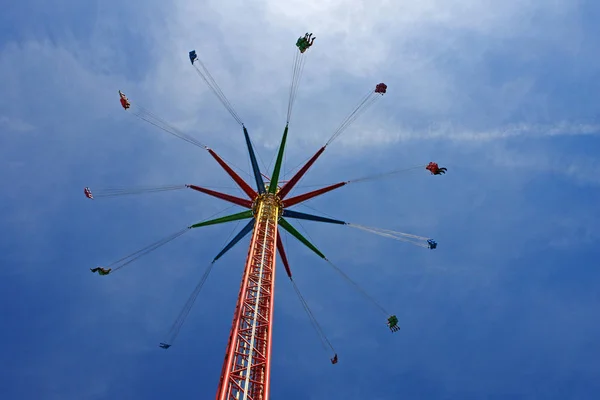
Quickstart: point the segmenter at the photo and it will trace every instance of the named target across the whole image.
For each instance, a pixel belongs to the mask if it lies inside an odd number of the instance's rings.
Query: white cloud
[[[295,39],[309,29],[317,36],[316,45],[309,53],[293,121],[295,129],[314,132],[317,126],[301,119],[302,114],[309,115],[320,127],[331,126],[331,131],[366,88],[382,80],[391,84],[384,115],[394,115],[393,105],[400,105],[399,115],[411,125],[414,115],[425,114],[437,119],[448,120],[448,115],[463,119],[467,109],[477,122],[482,118],[471,111],[472,107],[484,104],[496,118],[509,116],[532,90],[533,78],[520,77],[502,84],[502,92],[499,97],[496,88],[485,81],[486,69],[481,62],[490,48],[501,47],[506,38],[526,37],[514,51],[530,54],[529,49],[540,44],[534,38],[545,38],[556,49],[568,48],[573,39],[571,30],[563,35],[551,35],[541,27],[554,27],[561,20],[560,32],[571,26],[571,16],[576,14],[576,8],[571,2],[561,1],[549,4],[532,1],[497,4],[459,1],[445,2],[432,0],[425,2],[352,2],[328,1],[316,3],[268,1],[252,7],[238,1],[197,3],[177,1],[169,13],[172,23],[167,35],[152,32],[162,56],[144,85],[152,85],[154,93],[161,93],[161,105],[169,115],[190,114],[199,109],[215,110],[208,126],[224,127],[218,120],[230,122],[229,117],[186,61],[187,51],[195,48],[243,119],[260,118],[248,127],[278,139],[286,104]],[[461,69],[459,75],[446,63],[437,63],[449,57]],[[369,145],[378,146],[389,143],[387,138],[382,142],[369,139]],[[344,87],[352,79],[358,92]],[[462,82],[469,79],[481,87],[477,89]],[[534,16],[541,21],[537,26],[527,22]],[[485,37],[486,42],[473,40],[480,36]],[[468,118],[462,122],[468,127],[470,123]]]
[[[494,165],[510,170],[515,169],[527,170],[531,173],[535,172],[540,173],[561,175],[583,185],[600,185],[600,163],[597,158],[583,155],[560,154],[558,155],[540,150],[533,150],[525,152],[514,150],[508,150],[501,147],[487,154],[489,159]]]
[[[25,121],[15,118],[10,118],[7,116],[0,116],[0,126],[3,126],[10,131],[21,132],[28,132],[34,130],[35,128],[33,125]]]
[[[461,128],[449,123],[439,123],[433,124],[423,131],[404,129],[394,131],[393,127],[388,125],[386,128],[370,129],[368,125],[364,125],[344,134],[340,141],[352,146],[386,145],[399,142],[410,141],[431,140],[438,141],[482,143],[520,137],[533,139],[537,138],[563,136],[600,136],[600,125],[562,122],[554,125],[519,124],[488,130],[474,131],[468,128]]]

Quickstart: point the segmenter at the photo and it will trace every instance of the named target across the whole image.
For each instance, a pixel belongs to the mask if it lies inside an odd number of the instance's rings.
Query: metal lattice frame
[[[250,245],[239,297],[234,316],[232,328],[221,375],[217,400],[264,400],[269,398],[271,351],[276,251],[276,244],[278,220],[282,210],[280,201],[275,194],[264,194],[257,199],[255,210],[256,221]]]

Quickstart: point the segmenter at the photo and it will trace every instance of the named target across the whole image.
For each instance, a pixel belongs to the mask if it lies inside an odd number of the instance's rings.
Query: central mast
[[[278,220],[283,210],[282,203],[275,193],[263,193],[255,199],[253,210],[255,217],[255,223],[237,303],[216,399],[221,400],[265,400],[269,398],[270,365],[271,359],[271,343],[273,320],[273,308],[275,277],[276,245]]]

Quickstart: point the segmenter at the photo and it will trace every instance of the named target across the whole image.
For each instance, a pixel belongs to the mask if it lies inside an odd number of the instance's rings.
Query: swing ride
[[[444,173],[446,169],[432,162],[426,165],[396,170],[381,174],[337,183],[290,197],[291,191],[333,141],[339,137],[357,118],[387,92],[387,85],[380,83],[370,89],[322,147],[287,181],[280,180],[281,170],[292,112],[305,62],[306,51],[312,47],[315,38],[308,33],[296,42],[298,49],[294,58],[292,82],[289,95],[286,123],[274,166],[270,177],[261,172],[247,128],[194,50],[189,52],[189,59],[196,71],[242,129],[250,160],[254,182],[249,184],[211,148],[170,125],[151,111],[128,99],[124,93],[119,90],[119,101],[126,111],[164,131],[208,152],[236,184],[247,197],[238,197],[193,184],[96,190],[84,187],[84,195],[91,200],[137,194],[189,189],[215,197],[246,209],[241,212],[200,222],[186,227],[108,265],[90,269],[100,275],[111,275],[143,256],[174,240],[193,229],[235,221],[248,220],[247,224],[225,246],[211,262],[172,326],[165,342],[161,342],[159,346],[164,349],[171,347],[216,262],[247,235],[251,234],[249,249],[233,319],[216,397],[217,400],[245,399],[252,400],[269,400],[274,301],[276,253],[279,254],[286,273],[299,299],[321,340],[333,353],[331,364],[338,363],[338,356],[314,316],[293,278],[279,229],[285,230],[324,261],[385,314],[390,332],[400,331],[398,316],[389,313],[307,239],[290,223],[289,219],[306,220],[346,226],[434,250],[438,243],[430,238],[389,230],[364,226],[332,218],[295,211],[289,208],[347,185],[377,179],[424,167],[434,175]]]

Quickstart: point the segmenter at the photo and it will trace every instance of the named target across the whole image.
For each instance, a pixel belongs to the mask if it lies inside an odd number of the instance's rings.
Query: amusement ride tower
[[[326,143],[287,181],[279,181],[292,109],[304,63],[303,54],[313,45],[312,33],[298,39],[288,107],[287,120],[271,176],[264,175],[260,170],[248,131],[235,111],[195,52],[191,51],[188,56],[196,70],[242,128],[252,168],[255,189],[247,183],[213,150],[177,129],[139,105],[135,105],[119,90],[121,106],[138,117],[171,134],[208,151],[247,197],[243,198],[195,185],[174,185],[150,188],[100,190],[93,195],[88,187],[84,191],[87,198],[94,198],[189,188],[243,207],[246,211],[197,223],[179,231],[107,266],[91,269],[103,276],[113,273],[146,254],[175,239],[191,229],[234,221],[249,219],[248,223],[214,258],[169,332],[169,340],[159,346],[167,350],[176,337],[215,262],[244,237],[252,233],[247,257],[219,382],[216,400],[268,400],[270,391],[271,343],[273,335],[273,315],[276,254],[279,253],[286,272],[323,343],[333,349],[294,282],[279,230],[280,226],[329,264],[349,282],[357,288],[386,315],[388,328],[393,332],[399,331],[398,318],[388,312],[344,273],[288,222],[286,218],[314,221],[349,226],[434,250],[438,243],[428,238],[394,231],[362,226],[331,218],[290,210],[291,207],[351,183],[376,179],[423,166],[401,169],[365,178],[341,182],[288,198],[291,191],[330,144],[365,110],[386,92],[387,86],[381,83],[369,91]],[[439,175],[441,169],[434,162],[426,167],[432,174]],[[332,364],[337,363],[337,354],[333,354]]]

